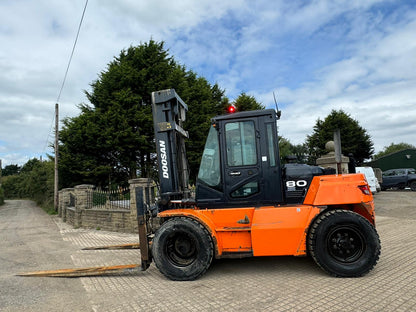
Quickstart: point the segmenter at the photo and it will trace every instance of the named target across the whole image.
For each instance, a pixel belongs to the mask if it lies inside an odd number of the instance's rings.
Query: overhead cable
[[[83,10],[80,22],[78,28],[77,33],[72,49],[71,53],[65,73],[59,92],[56,102],[57,103],[59,103],[60,98],[65,84],[69,69],[77,43],[80,31],[83,21],[85,14],[86,9],[88,4],[88,0],[86,0]],[[45,152],[52,130],[53,125],[55,118],[55,114],[54,116],[51,123],[50,129],[47,136],[46,141],[42,154]]]
[[[56,103],[59,103],[60,97],[65,84],[65,83],[69,69],[72,59],[75,49],[78,39],[81,27],[84,17],[88,2],[88,0],[86,0],[81,19],[79,24],[77,33],[76,37],[69,60],[61,87],[57,98]]]

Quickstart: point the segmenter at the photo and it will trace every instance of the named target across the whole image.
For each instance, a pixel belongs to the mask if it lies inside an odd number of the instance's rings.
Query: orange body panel
[[[338,208],[350,209],[366,218],[375,226],[375,217],[373,196],[371,192],[368,194],[364,194],[357,186],[363,186],[368,184],[363,173],[357,173],[359,174],[331,175],[318,176],[314,177],[304,200],[304,204],[318,206],[335,206]]]
[[[213,239],[215,247],[215,254],[217,258],[232,254],[250,254],[256,256],[298,255],[306,255],[306,238],[309,227],[313,219],[324,210],[332,206],[338,209],[350,209],[366,217],[371,223],[375,224],[374,206],[372,194],[366,195],[357,186],[367,184],[363,174],[350,174],[348,175],[338,175],[318,176],[313,179],[303,204],[297,205],[288,205],[215,209],[204,209],[192,208],[167,210],[158,214],[162,218],[181,216],[188,217],[196,220],[206,227]]]
[[[367,195],[363,194],[357,186],[360,185],[366,185],[367,183],[363,174],[359,173],[360,174],[333,175],[314,176],[303,204],[310,205],[339,205],[356,203],[369,202],[373,200],[372,194]]]
[[[289,255],[302,255],[306,254],[305,240],[306,234],[305,230],[311,221],[321,210],[312,206],[298,205],[296,206],[275,206],[255,208],[254,207],[244,208],[214,209],[178,209],[165,211],[159,214],[160,217],[186,216],[199,221],[209,230],[214,240],[216,251],[216,256],[219,257],[229,253],[250,253],[256,256]]]
[[[320,209],[312,206],[300,205],[299,206],[281,207],[263,207],[255,211],[251,230],[252,234],[253,256],[292,255],[302,255],[306,254],[305,239],[308,226],[312,218],[320,212]]]

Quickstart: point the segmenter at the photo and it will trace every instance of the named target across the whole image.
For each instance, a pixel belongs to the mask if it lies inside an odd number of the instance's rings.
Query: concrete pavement
[[[21,272],[45,270],[53,266],[74,266],[70,255],[77,252],[77,248],[72,243],[63,241],[62,236],[54,221],[40,208],[30,201],[22,200],[13,200],[0,207],[0,311],[29,311],[33,312],[56,311],[92,311],[90,301],[81,281],[77,279],[23,278],[14,275]]]
[[[416,311],[416,219],[415,208],[412,203],[416,203],[416,192],[383,192],[375,196],[377,219],[377,229],[381,239],[382,249],[379,262],[373,271],[361,278],[333,278],[318,268],[310,258],[274,257],[216,260],[206,274],[197,280],[189,282],[174,282],[167,279],[153,265],[145,272],[132,271],[118,276],[85,277],[77,279],[58,279],[42,277],[28,279],[38,279],[42,286],[41,293],[48,294],[49,280],[78,281],[83,285],[90,307],[95,311],[276,311]],[[52,217],[58,227],[63,240],[62,245],[68,253],[73,264],[46,262],[41,265],[41,269],[54,269],[72,267],[85,267],[140,263],[139,250],[104,250],[80,251],[83,247],[118,244],[138,243],[137,235],[82,229],[74,229],[56,217]],[[12,306],[9,306],[7,311],[22,311]],[[31,271],[34,267],[29,267],[26,271]],[[56,311],[52,305],[50,311]],[[15,277],[22,280],[26,277]],[[73,290],[69,286],[68,293]],[[398,216],[397,209],[401,212]]]
[[[196,281],[188,282],[172,282],[159,273],[154,264],[145,272],[136,272],[122,276],[108,277],[80,278],[91,299],[95,311],[286,311],[416,311],[416,219],[408,219],[406,213],[401,217],[389,217],[390,214],[396,215],[395,206],[387,200],[398,197],[397,204],[416,202],[416,192],[400,193],[384,192],[376,195],[376,203],[385,216],[377,216],[377,227],[382,243],[382,252],[379,262],[373,271],[361,278],[332,278],[319,269],[311,259],[290,257],[271,257],[244,259],[239,260],[231,259],[215,261],[206,274]],[[90,246],[129,243],[137,242],[137,236],[133,235],[89,230],[71,229],[57,219],[64,240],[80,248]],[[79,251],[72,254],[72,259],[77,267],[139,263],[139,250]],[[416,209],[409,204],[408,209]]]

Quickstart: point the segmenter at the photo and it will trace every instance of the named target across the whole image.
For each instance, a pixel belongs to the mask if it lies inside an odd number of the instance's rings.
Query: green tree
[[[64,187],[87,183],[102,186],[101,184],[108,185],[108,181],[112,174],[123,175],[119,172],[113,173],[117,170],[112,170],[111,135],[108,139],[102,135],[105,130],[105,121],[102,117],[99,111],[97,112],[85,105],[80,105],[81,113],[78,117],[64,119],[62,129],[60,132],[60,139],[63,144],[60,145],[60,157],[59,161],[60,171],[60,179]],[[117,162],[112,165],[116,168]],[[126,178],[122,175],[121,179]]]
[[[365,159],[369,159],[374,152],[373,143],[370,136],[364,128],[359,125],[359,123],[342,110],[333,110],[323,121],[318,119],[313,129],[313,134],[308,136],[307,135],[306,144],[309,150],[310,162],[314,162],[319,157],[327,153],[325,146],[326,142],[333,140],[333,133],[336,129],[340,129],[341,137],[341,146],[343,155],[353,154],[358,163],[362,163]]]
[[[403,150],[408,149],[416,149],[416,147],[413,145],[406,143],[402,143],[404,142],[396,144],[392,143],[389,146],[385,146],[383,150],[374,155],[373,160],[374,158],[374,160],[389,154]]]
[[[222,100],[217,107],[215,116],[216,115],[221,115],[229,113],[228,110],[229,106],[232,105],[235,107],[237,113],[238,112],[254,110],[262,110],[266,108],[260,103],[256,100],[254,96],[250,96],[243,92],[242,92],[233,103],[230,103],[229,99],[225,97],[222,98]]]
[[[154,135],[151,106],[151,91],[174,88],[181,97],[188,105],[189,110],[185,127],[190,135],[187,146],[188,158],[192,176],[196,176],[201,154],[212,116],[216,114],[224,101],[224,92],[216,85],[212,86],[205,80],[176,62],[164,48],[164,44],[152,40],[137,47],[130,47],[113,60],[92,85],[92,92],[85,92],[91,105],[80,104],[81,114],[77,117],[66,119],[60,137],[60,167],[64,186],[72,186],[79,183],[87,183],[106,185],[110,182],[122,183],[138,175],[142,177],[155,177],[155,156]]]
[[[292,154],[292,145],[289,140],[283,137],[279,136],[279,150],[280,156],[282,163],[284,163],[287,156],[293,155]]]
[[[4,190],[4,196],[9,199],[20,198],[32,199],[43,208],[47,211],[53,211],[54,174],[54,162],[51,160],[43,162],[37,159],[32,159],[22,166],[22,168],[18,174],[9,175],[2,178],[2,186]]]
[[[242,92],[237,98],[235,101],[235,106],[237,111],[243,111],[258,110],[262,110],[265,108],[261,103],[257,102],[257,101],[254,96],[247,95],[246,93]]]
[[[279,136],[279,148],[280,156],[282,164],[286,163],[287,162],[286,158],[289,156],[295,156],[296,158],[296,162],[299,163],[305,163],[307,162],[308,150],[306,144],[300,144],[294,145],[287,139],[283,137]]]
[[[3,177],[2,180],[2,187],[4,191],[4,197],[7,199],[11,199],[20,198],[20,192],[19,194],[21,180],[19,175],[8,175],[10,176]]]
[[[2,171],[2,176],[8,176],[12,175],[17,174],[20,172],[21,167],[16,164],[11,164],[13,165],[8,165],[3,168]]]
[[[4,191],[1,185],[0,186],[0,206],[4,204],[5,203],[4,200],[5,200]]]

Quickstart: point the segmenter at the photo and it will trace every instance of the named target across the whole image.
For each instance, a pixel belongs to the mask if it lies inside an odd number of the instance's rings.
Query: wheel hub
[[[328,237],[327,245],[330,255],[335,259],[343,263],[351,263],[359,259],[364,251],[364,240],[359,231],[354,228],[350,226],[344,226],[334,228]]]
[[[175,251],[182,257],[187,257],[191,256],[194,252],[195,248],[192,243],[188,240],[180,238],[178,238],[175,242]]]
[[[197,253],[197,247],[195,238],[184,233],[178,233],[168,238],[166,248],[168,258],[171,263],[177,266],[186,266],[191,264],[196,259]]]

